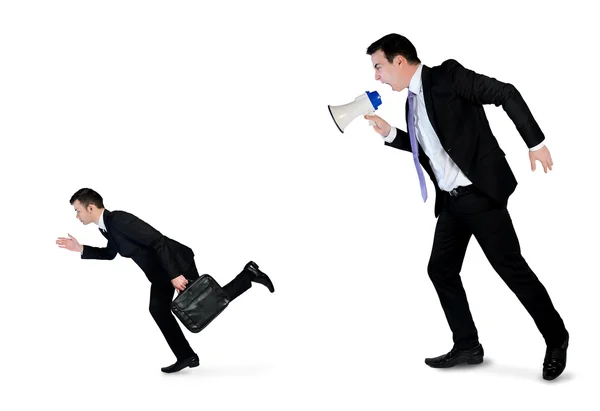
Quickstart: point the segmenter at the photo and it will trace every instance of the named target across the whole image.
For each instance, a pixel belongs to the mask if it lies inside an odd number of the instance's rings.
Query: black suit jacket
[[[131,258],[144,272],[151,283],[163,283],[175,278],[184,273],[189,267],[193,261],[194,255],[192,249],[180,243],[165,236],[144,221],[129,213],[122,211],[111,212],[105,209],[103,217],[107,232],[101,232],[108,240],[107,247],[102,248],[85,245],[81,257],[83,259],[95,259],[110,260],[114,259],[117,253],[124,257]]]
[[[501,203],[506,204],[510,195],[514,192],[517,182],[494,135],[491,130],[483,108],[483,104],[493,104],[503,108],[515,125],[529,149],[544,141],[544,135],[519,92],[514,86],[474,72],[465,68],[454,60],[447,60],[439,66],[422,68],[422,85],[427,113],[430,121],[444,149],[475,187]],[[434,183],[436,191],[435,216],[439,215],[443,206],[443,198],[425,152],[419,147],[419,161]],[[387,145],[411,152],[410,138],[406,132],[398,130],[395,140]],[[405,110],[408,117],[408,103]]]

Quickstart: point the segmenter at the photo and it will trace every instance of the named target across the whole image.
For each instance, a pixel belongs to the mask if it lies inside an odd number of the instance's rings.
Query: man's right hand
[[[179,275],[179,276],[171,280],[172,284],[173,285],[176,290],[177,288],[178,293],[184,290],[187,286],[188,282],[187,278],[183,275]]]
[[[56,240],[56,244],[61,248],[65,248],[68,250],[72,251],[81,252],[83,248],[84,247],[80,244],[78,242],[74,237],[69,234],[68,233],[69,238],[66,238],[60,237]]]
[[[374,122],[373,129],[379,134],[384,137],[388,136],[391,130],[391,125],[384,120],[380,117],[376,115],[365,115],[364,118],[366,119]]]

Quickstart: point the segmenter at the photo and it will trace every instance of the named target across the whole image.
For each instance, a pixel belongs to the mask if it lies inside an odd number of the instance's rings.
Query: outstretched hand
[[[535,151],[530,151],[529,154],[532,172],[536,170],[536,161],[539,161],[542,165],[546,174],[548,170],[552,170],[553,162],[548,148],[545,146],[540,149]]]
[[[74,237],[69,234],[68,233],[69,238],[60,237],[56,240],[56,244],[61,248],[64,248],[71,251],[81,252],[82,251],[82,247]]]

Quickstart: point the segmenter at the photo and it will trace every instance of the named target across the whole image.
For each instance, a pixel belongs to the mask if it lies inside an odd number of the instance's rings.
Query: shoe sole
[[[465,363],[471,365],[481,364],[483,361],[483,356],[475,356],[477,357],[472,357],[468,359],[448,362],[449,363],[439,364],[428,364],[426,361],[425,364],[433,368],[450,368],[455,366],[461,364]]]
[[[180,371],[188,367],[191,368],[197,367],[201,364],[198,362],[196,363],[195,363],[185,366],[182,368],[178,370],[171,371],[167,371],[162,369],[160,370],[164,373],[170,374],[168,373],[175,373]]]
[[[475,364],[479,364],[483,362],[483,356],[481,357],[477,357],[472,359],[466,360],[467,364],[473,365]]]
[[[558,375],[554,376],[544,376],[543,374],[543,379],[547,381],[551,381],[554,380],[560,376],[564,372],[564,368]]]

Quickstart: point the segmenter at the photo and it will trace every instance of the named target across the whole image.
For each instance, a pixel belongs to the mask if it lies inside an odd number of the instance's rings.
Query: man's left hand
[[[552,170],[553,162],[548,148],[545,146],[535,151],[530,151],[529,154],[532,172],[536,170],[536,161],[539,161],[542,165],[546,174],[548,170]]]

